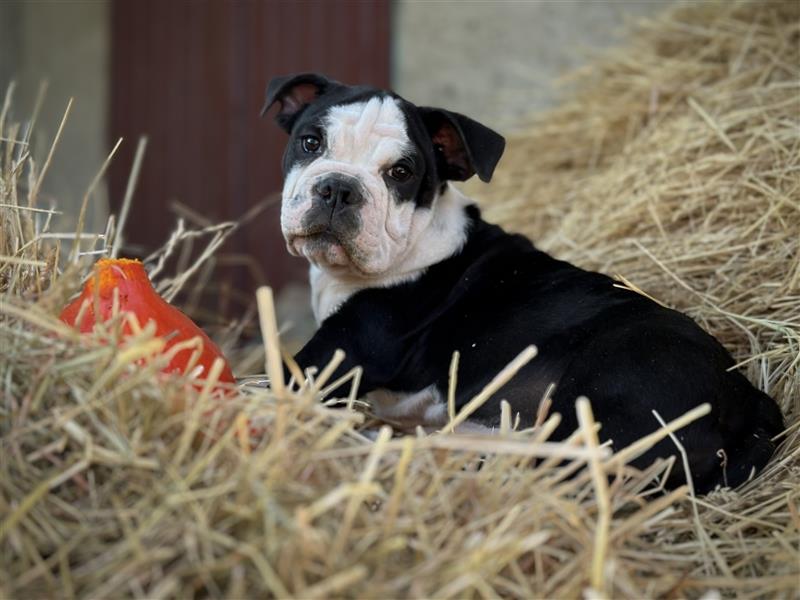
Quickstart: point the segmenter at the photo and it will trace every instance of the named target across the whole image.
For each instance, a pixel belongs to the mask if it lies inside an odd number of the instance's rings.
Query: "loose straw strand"
[[[261,286],[256,293],[260,325],[265,352],[265,369],[270,381],[271,390],[276,396],[281,397],[285,395],[285,388],[277,323],[274,306],[273,293],[271,287]]]

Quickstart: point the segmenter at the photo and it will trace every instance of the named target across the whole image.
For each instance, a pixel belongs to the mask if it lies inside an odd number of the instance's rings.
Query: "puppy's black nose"
[[[349,206],[360,204],[362,201],[362,196],[360,192],[360,187],[357,182],[349,178],[341,177],[328,177],[314,185],[313,190],[314,194],[327,206],[334,209],[339,209]]]

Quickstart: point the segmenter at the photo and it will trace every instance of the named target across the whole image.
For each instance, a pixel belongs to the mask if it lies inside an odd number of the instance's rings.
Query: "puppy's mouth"
[[[320,231],[312,231],[294,235],[289,239],[288,244],[290,252],[298,256],[303,256],[313,264],[331,267],[346,267],[352,264],[347,251],[339,239],[331,230],[326,228]]]

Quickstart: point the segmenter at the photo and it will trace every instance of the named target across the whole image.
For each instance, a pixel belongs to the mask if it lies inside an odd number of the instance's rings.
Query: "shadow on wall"
[[[40,203],[47,207],[49,198],[57,197],[60,210],[64,213],[56,227],[60,230],[73,230],[84,193],[105,160],[110,149],[107,143],[105,120],[108,90],[108,19],[110,2],[0,2],[0,97],[4,96],[11,80],[16,82],[11,119],[18,122],[29,121],[42,83],[47,83],[47,93],[33,135],[34,158],[41,167],[51,145],[70,98],[74,98],[72,109],[42,188]],[[102,184],[89,202],[86,231],[103,230],[108,212],[106,189]]]

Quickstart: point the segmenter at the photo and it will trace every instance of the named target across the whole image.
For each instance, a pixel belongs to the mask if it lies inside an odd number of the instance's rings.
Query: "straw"
[[[10,94],[0,117],[0,257],[0,313],[0,597],[346,597],[350,598],[607,597],[796,597],[800,575],[800,318],[800,94],[799,8],[796,2],[754,2],[681,4],[656,19],[639,23],[626,44],[572,77],[562,103],[511,140],[495,181],[478,192],[486,217],[529,235],[539,246],[580,266],[619,275],[620,286],[686,312],[721,340],[752,382],[778,399],[788,427],[770,464],[745,485],[695,498],[688,485],[666,493],[661,487],[671,469],[683,468],[673,457],[638,470],[629,462],[710,409],[700,406],[623,450],[600,445],[589,402],[579,402],[580,429],[560,443],[551,439],[559,418],[547,415],[545,400],[535,428],[520,430],[508,404],[502,402],[501,427],[492,435],[461,435],[457,428],[533,355],[527,350],[461,412],[452,400],[443,432],[402,435],[364,415],[370,399],[357,396],[360,371],[350,370],[351,387],[329,409],[322,396],[348,380],[334,375],[343,357],[303,374],[287,359],[298,385],[280,387],[283,355],[273,306],[263,291],[249,321],[227,329],[252,339],[263,324],[263,349],[228,338],[235,371],[263,360],[274,390],[255,374],[223,398],[186,376],[162,374],[166,361],[152,327],[140,326],[119,346],[122,317],[80,336],[54,317],[88,276],[93,256],[80,256],[77,264],[59,265],[60,245],[91,238],[104,251],[125,233],[110,225],[98,234],[63,231],[55,206],[43,213],[31,210],[41,172],[18,142],[37,138],[9,121]],[[219,245],[239,224],[197,224],[184,220],[149,262],[157,289],[180,302],[180,291],[217,265]],[[447,375],[454,394],[459,383],[457,357]],[[169,256],[181,257],[181,272],[166,273]]]

